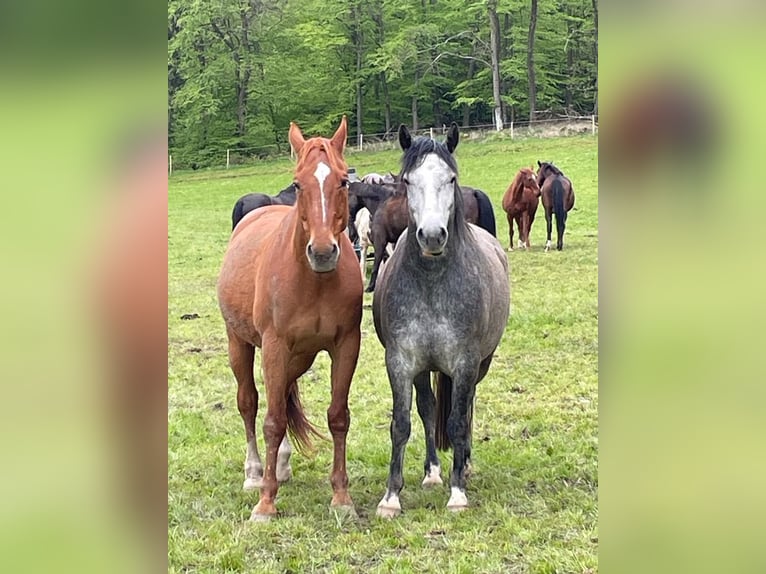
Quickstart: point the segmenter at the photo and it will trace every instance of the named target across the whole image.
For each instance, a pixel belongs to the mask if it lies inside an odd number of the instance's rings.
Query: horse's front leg
[[[522,231],[520,232],[521,238],[521,243],[520,247],[527,249],[529,246],[529,238],[528,240],[529,232],[529,217],[528,213],[525,208],[522,214]]]
[[[333,466],[330,478],[333,491],[331,506],[353,510],[353,503],[348,493],[348,479],[346,467],[346,442],[350,421],[350,416],[348,406],[348,396],[351,382],[358,358],[361,336],[359,328],[353,330],[340,340],[331,353],[332,362],[331,373],[331,402],[327,412],[328,427],[332,435],[334,446]]]
[[[286,389],[288,381],[287,369],[290,357],[288,348],[274,336],[263,336],[262,356],[264,383],[267,393],[267,411],[263,427],[266,446],[265,467],[260,492],[260,500],[253,510],[251,516],[252,521],[266,521],[276,515],[275,499],[278,491],[277,470],[278,454],[287,429],[287,398]]]
[[[470,428],[471,422],[469,414],[475,394],[475,389],[478,376],[478,363],[465,361],[452,373],[453,386],[452,407],[447,423],[447,433],[453,447],[453,466],[450,481],[451,495],[446,508],[452,511],[458,511],[466,509],[468,505],[466,493],[466,464],[470,456]]]
[[[507,219],[509,227],[509,244],[508,251],[513,251],[513,237],[514,233],[513,228],[513,220],[514,222],[513,216],[509,213],[511,212],[507,212]]]
[[[411,432],[410,414],[412,399],[412,389],[415,373],[403,355],[389,347],[386,352],[386,364],[393,397],[393,410],[390,428],[392,450],[387,489],[377,508],[377,515],[386,518],[392,518],[398,516],[401,511],[399,495],[403,487],[403,468],[405,447]]]
[[[376,233],[373,238],[374,254],[374,261],[370,279],[366,292],[373,292],[375,287],[379,269],[386,252],[387,242],[384,234]]]

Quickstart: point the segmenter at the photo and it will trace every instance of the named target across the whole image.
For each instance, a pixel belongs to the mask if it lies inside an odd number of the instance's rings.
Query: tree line
[[[177,163],[204,165],[218,159],[211,156],[223,149],[258,155],[285,152],[288,123],[295,120],[307,134],[332,132],[342,114],[349,115],[350,135],[393,132],[401,122],[415,129],[457,121],[460,125],[494,124],[499,129],[507,124],[557,115],[597,113],[598,0],[170,0],[168,6],[168,128],[170,149]]]

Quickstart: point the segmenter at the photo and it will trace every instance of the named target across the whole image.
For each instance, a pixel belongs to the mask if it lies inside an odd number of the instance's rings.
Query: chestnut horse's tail
[[[308,420],[305,415],[300,399],[299,391],[297,383],[294,383],[289,390],[287,397],[287,419],[288,431],[298,451],[304,454],[312,454],[314,449],[311,438],[312,434],[319,438],[324,438],[321,434]]]
[[[447,432],[447,422],[451,412],[452,402],[452,391],[453,383],[451,378],[440,372],[435,372],[433,378],[433,385],[435,389],[436,400],[435,443],[438,450],[448,450],[452,445]],[[468,436],[472,436],[473,402],[468,407]]]
[[[556,220],[557,231],[560,238],[564,232],[565,225],[567,214],[564,205],[564,195],[565,191],[560,178],[556,177],[553,181],[551,186],[552,190],[553,210]]]
[[[474,193],[478,208],[478,225],[496,237],[496,224],[494,212],[492,205],[487,195],[480,190],[475,190]]]

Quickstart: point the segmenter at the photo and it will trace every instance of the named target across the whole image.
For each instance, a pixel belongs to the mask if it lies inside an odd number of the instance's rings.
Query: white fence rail
[[[461,140],[476,140],[491,137],[509,137],[513,139],[521,139],[531,137],[563,137],[582,134],[596,135],[598,131],[598,116],[570,116],[509,123],[499,133],[493,124],[477,125],[460,128]],[[207,163],[228,169],[233,165],[241,165],[251,163],[277,155],[286,155],[276,153],[275,146],[261,146],[250,148],[228,149],[219,151],[211,150],[206,155],[212,158],[220,157],[220,163],[214,160]],[[351,153],[365,151],[395,149],[398,145],[397,129],[384,133],[360,134],[349,136],[346,149]],[[441,125],[410,131],[414,135],[441,138],[445,136],[449,126]],[[171,153],[168,159],[169,176],[173,174],[173,158]],[[195,169],[194,165],[182,167]],[[294,156],[292,148],[289,155]]]

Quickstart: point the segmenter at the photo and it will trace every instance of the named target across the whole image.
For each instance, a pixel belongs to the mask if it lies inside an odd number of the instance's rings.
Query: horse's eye
[[[401,180],[404,185],[409,185],[409,180],[406,178],[402,178]]]
[[[456,182],[456,178],[457,177],[453,176],[450,181],[451,184],[454,184]]]
[[[345,180],[341,180],[340,186],[343,188],[347,188],[349,184],[348,180],[344,179]]]
[[[300,191],[301,189],[301,188],[298,182],[293,182],[293,184],[295,188],[296,191]]]

